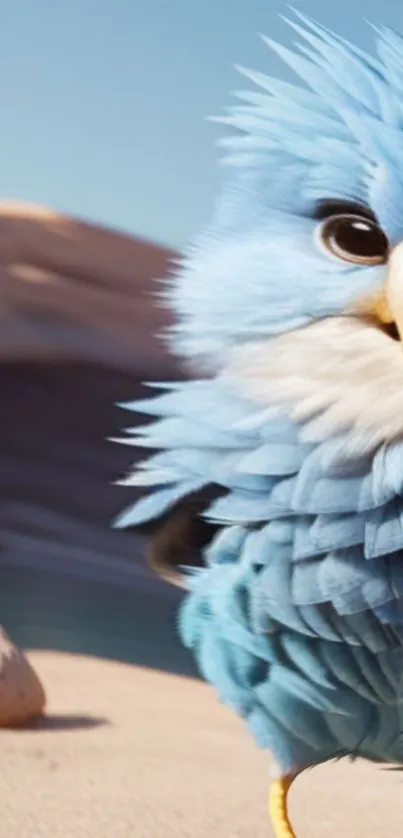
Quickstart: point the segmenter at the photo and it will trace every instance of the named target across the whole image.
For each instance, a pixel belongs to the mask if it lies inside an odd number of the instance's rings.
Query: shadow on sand
[[[106,719],[80,715],[70,714],[49,714],[32,721],[20,728],[15,730],[41,732],[56,732],[64,731],[69,732],[77,730],[83,730],[96,728],[110,725],[109,721]]]

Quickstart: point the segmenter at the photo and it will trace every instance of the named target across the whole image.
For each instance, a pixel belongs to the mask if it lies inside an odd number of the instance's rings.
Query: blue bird
[[[152,561],[168,576],[178,572],[189,590],[180,609],[180,637],[195,656],[202,675],[214,686],[221,700],[241,716],[260,747],[270,750],[276,764],[268,800],[277,838],[295,835],[286,809],[290,783],[307,768],[344,755],[403,766],[403,214],[403,38],[384,26],[375,30],[376,49],[374,57],[297,12],[289,22],[301,40],[295,51],[264,39],[303,81],[297,86],[240,67],[255,89],[237,93],[239,102],[222,120],[232,131],[223,141],[230,174],[209,228],[188,250],[162,295],[177,314],[177,323],[169,338],[172,351],[185,360],[193,372],[186,382],[158,385],[159,393],[125,407],[151,417],[150,423],[129,431],[125,441],[151,450],[151,454],[124,482],[147,489],[145,496],[121,515],[116,526],[150,528]]]

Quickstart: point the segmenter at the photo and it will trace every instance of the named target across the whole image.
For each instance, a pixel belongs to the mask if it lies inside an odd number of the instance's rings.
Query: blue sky
[[[1,197],[34,201],[179,247],[207,221],[223,174],[218,165],[219,153],[213,143],[223,131],[204,117],[221,112],[230,101],[230,91],[246,85],[234,70],[235,62],[286,77],[288,73],[257,37],[260,31],[289,44],[294,38],[278,14],[288,12],[285,3],[273,0],[104,0],[3,0],[0,11],[1,123]],[[365,6],[365,17],[374,22],[385,23],[403,31],[403,11],[394,0],[341,0],[327,5],[321,0],[294,0],[300,9],[367,48],[373,35],[361,19],[360,7]]]

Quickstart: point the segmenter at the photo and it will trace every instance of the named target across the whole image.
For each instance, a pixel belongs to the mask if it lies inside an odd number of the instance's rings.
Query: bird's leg
[[[287,799],[289,790],[298,773],[283,775],[277,770],[272,772],[272,780],[270,785],[268,803],[269,815],[271,819],[274,831],[275,838],[297,838],[291,824],[288,813]]]

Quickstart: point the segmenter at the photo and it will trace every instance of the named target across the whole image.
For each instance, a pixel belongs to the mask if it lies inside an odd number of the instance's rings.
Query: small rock
[[[0,626],[0,728],[23,726],[43,713],[46,702],[45,694],[41,683],[22,651],[15,647],[4,630]]]

